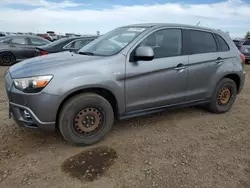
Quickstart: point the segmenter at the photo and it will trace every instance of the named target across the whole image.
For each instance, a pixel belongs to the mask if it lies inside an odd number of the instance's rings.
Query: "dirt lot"
[[[230,112],[222,115],[215,115],[198,108],[187,108],[116,123],[113,130],[104,140],[92,147],[74,147],[66,143],[58,133],[48,133],[16,127],[12,120],[8,118],[7,101],[5,95],[3,77],[5,68],[0,67],[0,157],[0,188],[31,187],[44,187],[63,188],[69,187],[104,188],[145,188],[150,187],[173,188],[187,187],[194,188],[216,187],[231,188],[250,188],[250,182],[250,93],[250,77],[247,76],[245,87],[242,94],[238,96],[235,104]],[[117,152],[117,157],[107,171],[98,179],[92,182],[79,180],[63,172],[62,165],[66,159],[81,152],[98,146],[111,147]],[[250,65],[245,68],[250,73]]]

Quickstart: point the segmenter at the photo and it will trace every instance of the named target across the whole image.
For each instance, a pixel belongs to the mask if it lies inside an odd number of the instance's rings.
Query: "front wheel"
[[[230,110],[236,98],[237,92],[237,88],[236,83],[232,80],[228,78],[223,78],[217,85],[212,97],[212,99],[209,105],[209,110],[212,112],[217,114],[224,113]]]
[[[111,129],[113,125],[114,119],[114,113],[112,107],[108,101],[104,98],[96,94],[92,93],[86,93],[80,94],[75,96],[67,101],[63,106],[60,112],[59,117],[59,128],[61,133],[65,139],[70,143],[76,145],[90,145],[99,142]]]

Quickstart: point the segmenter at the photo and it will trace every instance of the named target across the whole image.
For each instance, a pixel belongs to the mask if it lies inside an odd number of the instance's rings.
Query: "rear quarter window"
[[[227,43],[220,35],[216,34],[215,35],[215,36],[217,40],[219,49],[217,50],[222,51],[229,51],[230,49]]]

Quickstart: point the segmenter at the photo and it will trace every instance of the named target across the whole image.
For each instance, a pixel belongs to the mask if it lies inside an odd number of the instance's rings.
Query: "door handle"
[[[217,65],[221,65],[223,61],[224,63],[224,60],[220,57],[218,57],[215,62]]]
[[[186,69],[184,68],[188,67],[182,64],[178,64],[175,69],[176,71],[180,71]]]

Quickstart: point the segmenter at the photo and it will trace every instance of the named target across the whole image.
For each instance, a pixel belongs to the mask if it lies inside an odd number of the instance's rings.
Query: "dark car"
[[[5,34],[0,32],[0,37],[4,37],[5,35]]]
[[[51,43],[51,42],[47,40],[40,37],[29,35],[24,35],[20,36],[14,36],[4,37],[0,38],[0,65],[5,65],[9,66],[14,64],[15,63],[25,59],[31,58],[37,56],[37,52],[36,51],[35,46],[40,46],[45,45]]]
[[[244,54],[246,59],[246,63],[249,64],[250,62],[250,38],[248,38],[243,44],[241,48],[241,53]]]
[[[234,39],[233,41],[239,50],[240,50],[245,40],[241,39]]]
[[[73,37],[60,39],[56,41],[46,45],[42,46],[36,47],[38,55],[43,55],[65,51],[73,51],[73,52],[77,51],[84,46],[98,37],[99,36],[86,36],[82,37]]]

